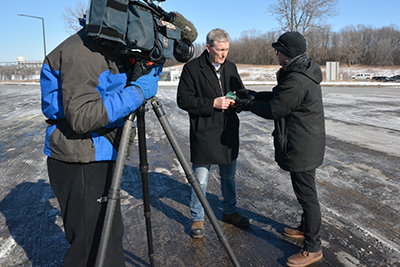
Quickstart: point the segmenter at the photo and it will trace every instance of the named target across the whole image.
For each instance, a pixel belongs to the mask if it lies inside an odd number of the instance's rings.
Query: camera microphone
[[[192,44],[196,39],[198,35],[197,31],[194,25],[184,17],[184,16],[177,12],[169,12],[168,15],[172,18],[168,21],[181,29],[181,40],[185,42],[187,44]]]
[[[177,12],[170,12],[168,13],[163,9],[159,6],[155,5],[152,1],[153,0],[145,0],[148,5],[161,16],[164,20],[169,22],[173,24],[181,29],[181,40],[185,42],[185,43],[189,45],[193,43],[196,39],[198,34],[196,29],[193,24],[184,17],[184,16]]]

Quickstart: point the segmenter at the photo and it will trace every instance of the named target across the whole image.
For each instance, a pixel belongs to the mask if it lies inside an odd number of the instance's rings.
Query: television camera
[[[190,60],[194,54],[194,48],[193,43],[197,37],[197,31],[193,24],[177,12],[167,12],[161,8],[161,2],[166,0],[158,0],[158,5],[154,4],[152,0],[119,0],[91,0],[86,19],[86,29],[88,36],[91,36],[104,44],[112,46],[113,49],[124,56],[140,61],[151,62],[157,65],[165,64],[165,60],[173,57],[180,62],[184,63]]]

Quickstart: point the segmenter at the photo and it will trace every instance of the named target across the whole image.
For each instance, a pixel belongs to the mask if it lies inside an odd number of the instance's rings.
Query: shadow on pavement
[[[52,190],[49,184],[42,179],[35,183],[25,182],[16,186],[0,203],[0,212],[5,216],[8,229],[12,237],[25,252],[28,259],[34,266],[62,265],[63,258],[69,246],[62,229],[56,222],[57,217],[60,225],[60,213]],[[285,256],[279,259],[273,256],[268,256],[268,249],[257,252],[259,256],[284,265],[286,257],[298,251],[299,247],[281,238],[277,233],[281,233],[285,225],[261,215],[242,208],[240,212],[248,216],[253,222],[248,229],[243,230],[221,222],[220,221],[232,247],[238,247],[249,243],[245,250],[251,250],[261,240],[274,250],[282,251]],[[191,185],[172,180],[170,176],[152,171],[149,175],[150,197],[151,207],[175,222],[171,227],[177,230],[180,224],[186,235],[190,236],[189,198]],[[120,188],[124,190],[135,199],[142,199],[141,177],[138,168],[126,166],[125,173],[131,173],[128,179],[125,174]],[[131,247],[135,254],[125,249],[126,262],[134,266],[149,266],[147,257],[136,251],[135,247]],[[208,193],[207,198],[218,220],[222,221],[222,213],[221,200],[217,195]],[[240,260],[246,251],[235,252]],[[167,222],[154,222],[154,225]]]
[[[244,230],[222,222],[222,212],[221,199],[216,194],[207,193],[207,198],[217,218],[223,227],[224,232],[227,236],[232,247],[239,247],[244,246],[246,249],[235,253],[238,259],[246,257],[246,250],[251,250],[255,247],[259,247],[256,252],[248,251],[277,264],[284,266],[287,258],[288,257],[299,251],[301,244],[289,242],[287,238],[282,235],[283,229],[288,226],[264,216],[239,207],[239,211],[247,216],[251,219],[251,226]],[[190,184],[181,183],[162,173],[154,172],[149,172],[149,185],[151,208],[156,210],[177,223],[169,227],[184,229],[184,233],[190,238],[190,228],[191,222],[189,208],[189,200],[191,188]],[[143,199],[142,190],[141,175],[138,168],[125,165],[124,176],[120,187],[136,199]],[[153,215],[156,211],[152,210],[152,219],[153,231],[158,229],[156,225],[169,222],[156,222],[157,218]],[[280,252],[280,256],[269,254],[269,248]],[[192,240],[195,246],[202,246],[200,240]],[[208,222],[209,231],[214,231],[210,223]],[[261,248],[265,243],[269,243],[267,247]]]
[[[61,216],[60,212],[52,206],[49,200],[55,197],[49,184],[42,180],[40,180],[36,183],[25,182],[17,185],[0,203],[0,212],[5,216],[8,229],[12,237],[19,246],[25,251],[26,255],[33,266],[48,266],[52,264],[58,266],[62,264],[63,257],[69,245],[65,239],[63,232],[55,222],[57,216]]]
[[[56,224],[57,217],[61,218],[61,214],[59,210],[51,205],[50,201],[56,197],[51,188],[50,184],[41,179],[36,183],[25,182],[18,185],[0,202],[0,212],[4,215],[9,232],[15,241],[25,252],[28,261],[34,266],[42,267],[47,266],[63,266],[63,258],[69,247],[62,228]],[[126,260],[135,266],[133,262],[139,262],[146,265],[146,263],[138,257],[124,249]],[[22,262],[21,258],[16,259],[9,259],[10,264],[5,266],[14,266],[15,262]],[[1,236],[5,239],[8,237]]]

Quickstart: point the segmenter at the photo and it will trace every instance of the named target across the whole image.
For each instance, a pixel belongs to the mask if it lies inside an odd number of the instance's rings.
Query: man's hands
[[[222,109],[222,110],[226,109],[230,106],[233,106],[235,103],[235,101],[230,99],[228,99],[224,96],[216,98],[215,97],[213,107],[217,109]]]

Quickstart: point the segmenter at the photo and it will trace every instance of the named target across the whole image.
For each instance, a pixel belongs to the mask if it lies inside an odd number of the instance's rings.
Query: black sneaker
[[[225,214],[224,212],[222,220],[225,222],[232,224],[238,227],[245,228],[249,226],[250,225],[249,220],[247,217],[239,213],[240,212],[236,212],[232,214]]]

